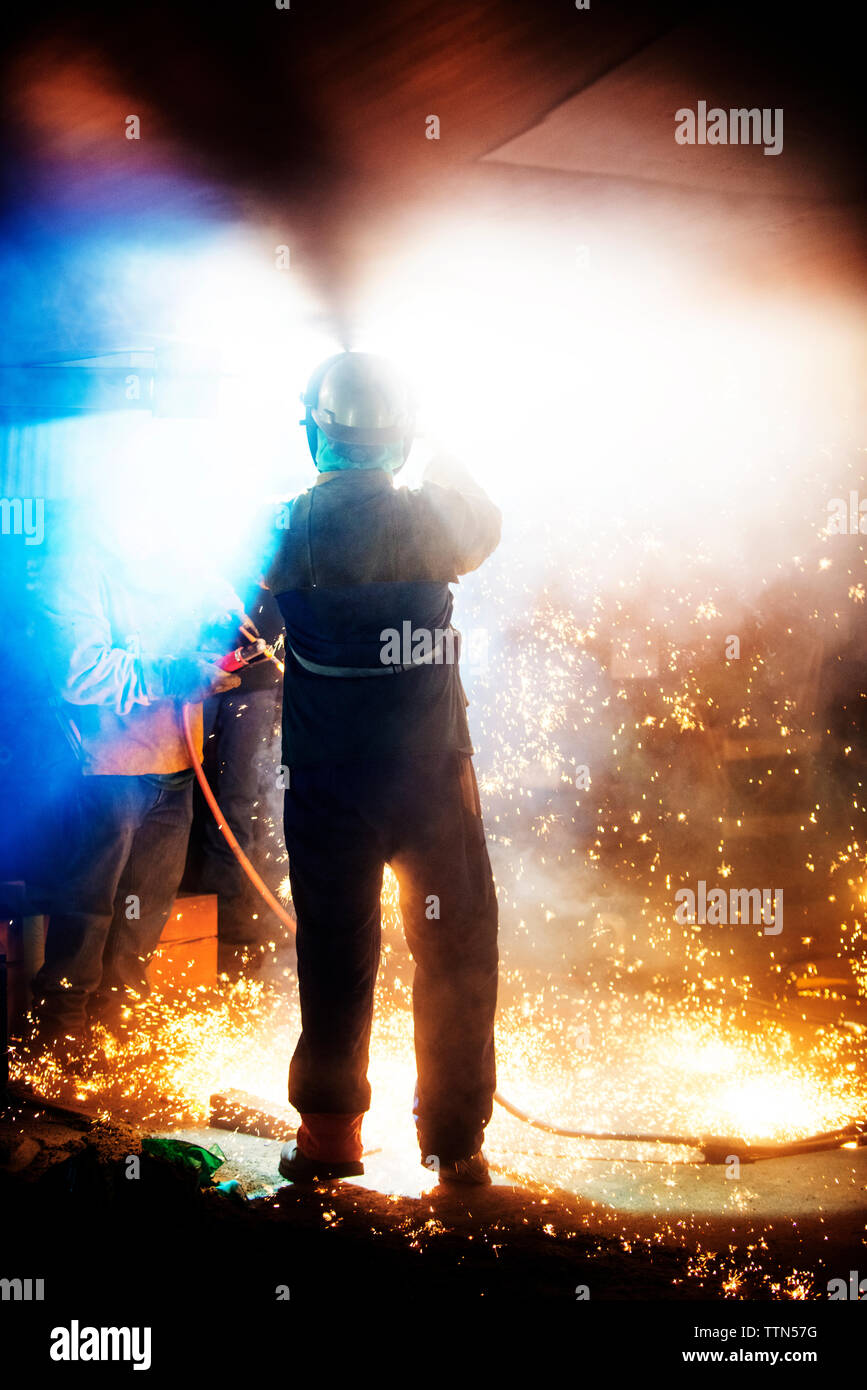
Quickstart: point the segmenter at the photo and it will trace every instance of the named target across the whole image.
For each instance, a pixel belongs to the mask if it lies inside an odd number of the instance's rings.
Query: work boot
[[[488,1161],[482,1149],[469,1157],[448,1161],[439,1161],[433,1169],[437,1174],[440,1183],[460,1185],[491,1185],[491,1180]],[[429,1160],[423,1160],[422,1165],[430,1170],[432,1166]]]
[[[305,1182],[339,1179],[363,1174],[361,1129],[364,1113],[334,1114],[301,1112],[301,1123],[294,1144],[287,1144],[282,1147],[279,1169],[282,1176],[293,1182]]]
[[[303,1154],[295,1141],[282,1145],[278,1169],[281,1176],[291,1182],[298,1184],[339,1180],[347,1177],[364,1175],[364,1164],[357,1160],[335,1161],[320,1159],[312,1159]]]

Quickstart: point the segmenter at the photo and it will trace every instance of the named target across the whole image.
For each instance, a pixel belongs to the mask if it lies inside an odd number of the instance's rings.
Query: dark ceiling
[[[599,0],[578,11],[573,0],[435,0],[293,0],[286,10],[267,0],[222,6],[157,3],[143,7],[39,6],[16,17],[4,69],[11,169],[6,201],[20,197],[31,167],[64,168],[64,177],[96,205],[102,193],[137,214],[135,185],[116,180],[117,165],[134,156],[118,137],[125,112],[143,115],[142,170],[180,169],[219,190],[218,197],[269,226],[286,226],[296,256],[336,299],[349,292],[358,267],[398,239],[403,220],[446,205],[480,205],[497,217],[542,219],[603,207],[639,224],[675,215],[673,236],[704,237],[731,269],[749,278],[808,276],[862,283],[863,152],[860,60],[848,10],[826,5],[799,15],[791,5],[695,5]],[[731,187],[721,186],[708,150],[684,150],[668,138],[676,97],[787,108],[786,151],[777,161],[748,150]],[[581,102],[538,130],[548,114],[579,92]],[[425,139],[425,118],[434,113],[442,123],[439,141]],[[152,202],[155,184],[144,180],[140,199]]]

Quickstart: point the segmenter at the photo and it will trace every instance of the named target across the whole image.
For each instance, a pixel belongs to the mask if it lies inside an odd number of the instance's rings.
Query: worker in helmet
[[[289,1099],[302,1116],[295,1143],[283,1145],[279,1172],[290,1181],[329,1180],[363,1173],[361,1126],[371,1095],[367,1074],[374,991],[380,952],[380,900],[383,866],[389,863],[398,878],[403,926],[415,963],[413,995],[417,1081],[414,1111],[422,1162],[445,1182],[489,1183],[482,1143],[495,1089],[494,1026],[498,969],[496,896],[483,828],[454,629],[450,584],[479,567],[500,542],[501,513],[455,460],[434,459],[417,491],[393,486],[413,442],[415,408],[402,374],[378,356],[352,352],[330,358],[313,374],[304,397],[308,440],[319,476],[312,487],[280,510],[278,544],[267,576],[287,628],[282,739],[286,775],[284,826],[295,912],[302,1029],[289,1069]],[[393,633],[412,632],[412,651],[395,651]]]

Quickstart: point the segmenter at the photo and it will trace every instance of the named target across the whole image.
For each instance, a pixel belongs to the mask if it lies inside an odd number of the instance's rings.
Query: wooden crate
[[[217,895],[190,894],[177,897],[163,931],[158,948],[148,967],[148,979],[152,986],[162,990],[185,990],[198,987],[215,985],[217,980]]]
[[[158,948],[148,968],[148,981],[163,992],[215,985],[217,978],[217,896],[197,895],[181,896],[176,900],[163,930]],[[0,952],[7,957],[7,1005],[10,1031],[19,1029],[32,1002],[31,981],[41,966],[44,956],[44,945],[48,919],[43,916],[0,917]]]

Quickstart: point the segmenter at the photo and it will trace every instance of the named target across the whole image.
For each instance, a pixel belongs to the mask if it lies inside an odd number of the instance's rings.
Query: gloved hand
[[[240,686],[240,678],[236,673],[224,671],[207,652],[197,652],[192,655],[162,658],[152,662],[146,673],[148,687],[155,695],[193,702],[201,701],[211,695],[227,691]]]
[[[205,658],[204,669],[204,674],[208,682],[207,688],[203,687],[201,698],[206,698],[212,695],[226,692],[241,685],[241,679],[239,673],[227,671],[211,660]]]

